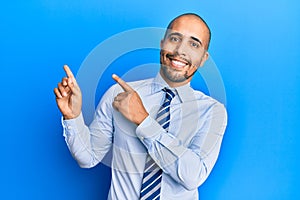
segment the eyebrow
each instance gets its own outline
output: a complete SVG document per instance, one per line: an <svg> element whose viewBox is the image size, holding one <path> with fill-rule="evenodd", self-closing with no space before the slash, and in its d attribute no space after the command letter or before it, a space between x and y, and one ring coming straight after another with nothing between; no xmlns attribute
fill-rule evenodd
<svg viewBox="0 0 300 200"><path fill-rule="evenodd" d="M201 42L202 41L197 38L193 36L190 36L191 39L195 41L200 43L200 45L203 45L203 43ZM170 33L168 36L168 37L172 35L176 35L182 37L183 37L183 34L182 34L178 32L172 32L174 33Z"/></svg>
<svg viewBox="0 0 300 200"><path fill-rule="evenodd" d="M203 44L202 43L198 38L191 36L190 38L200 43L201 47Z"/></svg>
<svg viewBox="0 0 300 200"><path fill-rule="evenodd" d="M169 34L168 37L173 36L171 35L176 35L182 37L183 37L183 34L182 34L178 32L173 32Z"/></svg>

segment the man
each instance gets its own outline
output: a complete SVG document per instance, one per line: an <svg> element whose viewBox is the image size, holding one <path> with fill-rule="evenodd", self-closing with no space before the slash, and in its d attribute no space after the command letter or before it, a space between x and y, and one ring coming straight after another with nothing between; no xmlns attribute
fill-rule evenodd
<svg viewBox="0 0 300 200"><path fill-rule="evenodd" d="M118 83L110 88L103 96L96 110L93 122L87 127L84 122L81 112L82 99L80 89L71 71L68 66L64 66L67 75L54 90L58 106L63 116L64 135L70 151L81 167L88 168L97 165L111 148L113 153L112 162L112 179L108 199L198 199L198 187L206 180L216 161L227 122L226 110L222 104L198 91L193 90L190 86L190 82L197 69L203 65L209 56L207 51L210 40L210 30L202 18L195 14L188 13L176 17L169 25L164 37L161 42L161 49L160 56L161 68L156 78L127 83L114 74L113 79Z"/></svg>

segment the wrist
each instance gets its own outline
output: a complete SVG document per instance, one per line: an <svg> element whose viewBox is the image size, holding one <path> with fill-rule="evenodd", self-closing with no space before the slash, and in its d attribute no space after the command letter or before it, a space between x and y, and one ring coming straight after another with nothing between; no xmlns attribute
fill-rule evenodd
<svg viewBox="0 0 300 200"><path fill-rule="evenodd" d="M75 118L75 117L67 115L63 115L63 119L66 120L70 120Z"/></svg>
<svg viewBox="0 0 300 200"><path fill-rule="evenodd" d="M136 125L140 125L149 115L147 112L142 114L138 117L138 119L134 122Z"/></svg>
<svg viewBox="0 0 300 200"><path fill-rule="evenodd" d="M67 114L63 115L63 119L66 120L70 120L76 118L80 115L80 113L78 114Z"/></svg>

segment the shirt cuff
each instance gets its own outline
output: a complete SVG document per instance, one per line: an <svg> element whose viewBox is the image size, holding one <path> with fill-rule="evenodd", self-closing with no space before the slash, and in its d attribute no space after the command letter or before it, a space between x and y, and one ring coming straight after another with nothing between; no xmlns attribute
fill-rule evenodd
<svg viewBox="0 0 300 200"><path fill-rule="evenodd" d="M156 150L160 149L160 151L164 151L167 149L174 155L179 158L186 150L186 148L182 145L181 141L171 134L165 131L157 121L151 117L148 116L137 128L136 130L136 134L137 136L146 147L148 149L149 153L153 153L153 151L158 151ZM153 145L157 146L156 147L152 149Z"/></svg>
<svg viewBox="0 0 300 200"><path fill-rule="evenodd" d="M79 132L85 125L82 113L79 113L81 114L77 117L72 119L64 120L62 116L61 121L64 131L64 136L70 136L75 134Z"/></svg>
<svg viewBox="0 0 300 200"><path fill-rule="evenodd" d="M164 131L164 129L160 126L158 122L151 117L150 118L150 114L148 117L144 119L142 123L137 127L136 132L137 137L144 143L146 139L147 140L153 140L159 136L162 131Z"/></svg>

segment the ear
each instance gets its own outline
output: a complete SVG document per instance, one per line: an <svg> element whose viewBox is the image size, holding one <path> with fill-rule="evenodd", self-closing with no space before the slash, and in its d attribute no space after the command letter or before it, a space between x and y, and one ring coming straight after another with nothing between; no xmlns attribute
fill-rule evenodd
<svg viewBox="0 0 300 200"><path fill-rule="evenodd" d="M202 57L202 59L199 67L202 67L209 57L209 53L206 51Z"/></svg>
<svg viewBox="0 0 300 200"><path fill-rule="evenodd" d="M164 39L161 39L160 44L160 48L162 49L164 41Z"/></svg>

